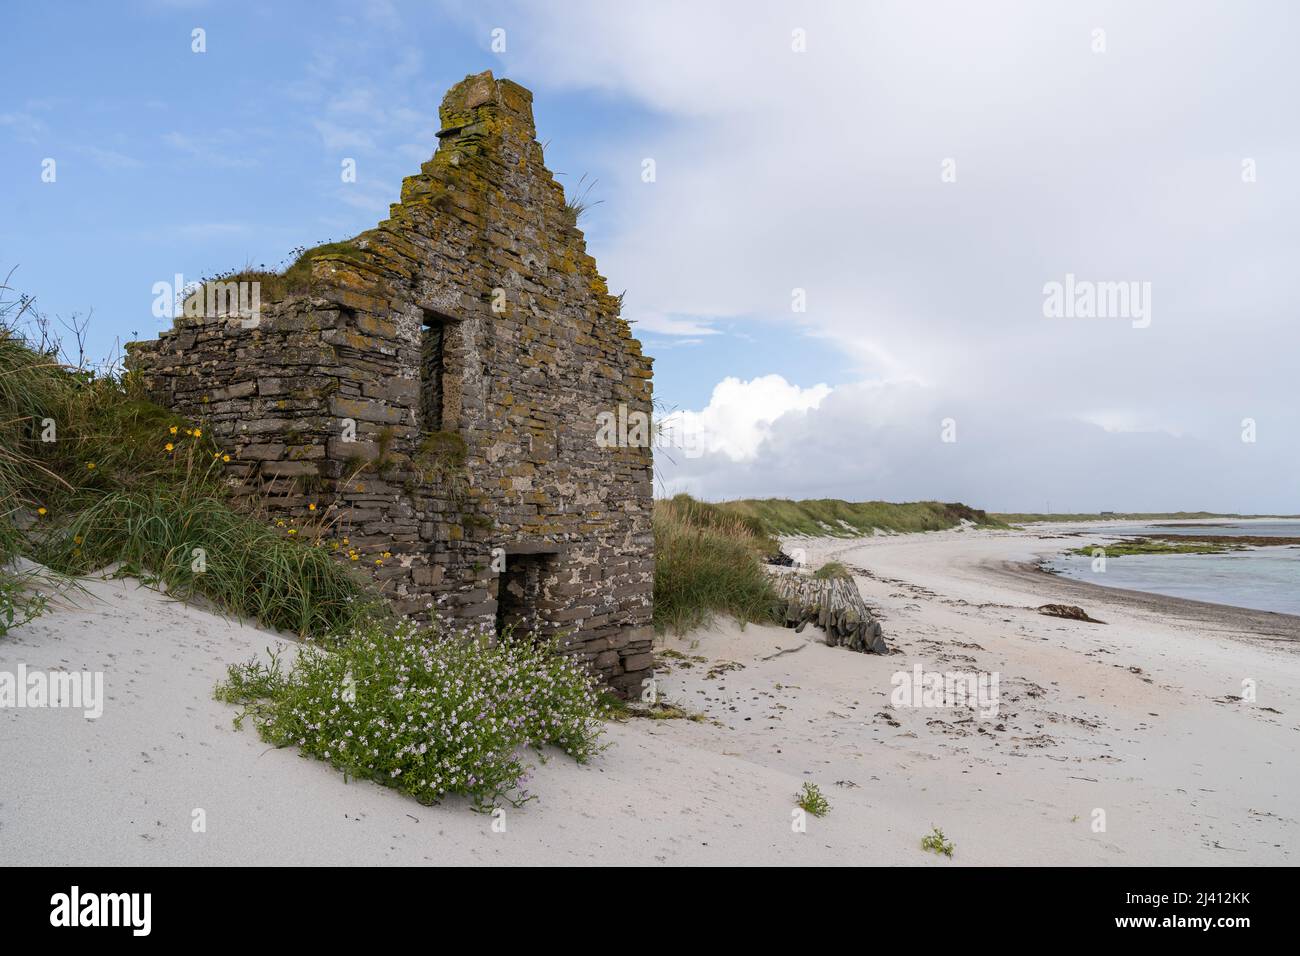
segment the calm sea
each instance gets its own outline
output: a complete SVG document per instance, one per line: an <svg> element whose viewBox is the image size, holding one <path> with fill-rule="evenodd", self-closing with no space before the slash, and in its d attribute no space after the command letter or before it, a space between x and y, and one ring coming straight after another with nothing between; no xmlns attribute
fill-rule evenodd
<svg viewBox="0 0 1300 956"><path fill-rule="evenodd" d="M1262 547L1216 555L1138 555L1107 558L1104 572L1094 571L1092 557L1061 554L1046 565L1067 577L1098 584L1222 604L1300 615L1300 545ZM1300 538L1300 519L1234 523L1229 521L1190 525L1154 524L1110 527L1096 530L1109 534L1138 535L1154 533L1168 534L1235 535ZM1092 543L1085 537L1078 538L1080 547Z"/></svg>

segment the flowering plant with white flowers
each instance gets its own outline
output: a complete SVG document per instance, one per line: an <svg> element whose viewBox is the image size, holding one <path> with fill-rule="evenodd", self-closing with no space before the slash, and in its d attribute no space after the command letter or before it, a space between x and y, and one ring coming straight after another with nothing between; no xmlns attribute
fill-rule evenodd
<svg viewBox="0 0 1300 956"><path fill-rule="evenodd" d="M522 758L525 749L557 746L582 763L600 751L604 712L595 678L582 662L564 654L555 640L528 633L445 632L438 627L420 627L409 621L372 620L342 638L335 649L307 645L286 671L278 654L229 667L228 679L216 689L218 699L245 706L235 723L252 716L263 739L278 746L298 746L304 754L327 761L348 776L373 779L432 805L447 794L464 794L480 809L505 801L517 806L532 797L523 787L528 769Z"/></svg>

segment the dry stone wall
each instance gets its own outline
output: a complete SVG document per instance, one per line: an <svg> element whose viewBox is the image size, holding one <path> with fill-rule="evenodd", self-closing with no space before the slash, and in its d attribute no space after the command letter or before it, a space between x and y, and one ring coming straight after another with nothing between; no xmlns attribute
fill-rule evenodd
<svg viewBox="0 0 1300 956"><path fill-rule="evenodd" d="M131 344L128 363L156 400L203 423L231 454L228 476L237 492L295 520L310 520L312 504L337 523L332 533L356 553L400 611L421 618L440 611L457 621L493 627L516 620L536 620L543 631L566 633L570 647L622 693L636 692L651 671L652 461L648 442L600 442L600 415L650 417L651 368L590 256L559 184L544 166L527 89L484 73L457 84L443 99L438 151L402 185L401 200L379 226L312 258L306 286L250 311L182 317L156 341Z"/></svg>

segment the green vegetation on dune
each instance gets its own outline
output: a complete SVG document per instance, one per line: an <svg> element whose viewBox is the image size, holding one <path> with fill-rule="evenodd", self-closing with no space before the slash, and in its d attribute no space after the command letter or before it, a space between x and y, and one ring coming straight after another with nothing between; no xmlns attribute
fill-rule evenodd
<svg viewBox="0 0 1300 956"><path fill-rule="evenodd" d="M268 626L316 635L346 627L367 613L373 598L367 587L331 555L325 526L293 529L231 508L222 483L223 465L229 459L202 429L149 402L130 374L71 367L60 360L57 346L35 347L16 326L29 310L30 300L6 297L7 287L0 285L0 620L14 626L39 609L39 597L6 565L24 554L60 573L81 574L121 561L127 571L185 594L201 594L226 611L255 617Z"/></svg>
<svg viewBox="0 0 1300 956"><path fill-rule="evenodd" d="M654 620L658 630L683 631L707 622L718 614L729 615L743 622L771 622L780 603L762 563L779 549L778 536L857 537L878 531L913 532L949 529L966 520L985 527L1002 527L983 512L962 504L930 502L907 503L869 502L856 503L830 499L799 501L780 499L751 499L709 503L682 494L654 502L655 562ZM849 576L843 564L833 562L816 571L819 577Z"/></svg>
<svg viewBox="0 0 1300 956"><path fill-rule="evenodd" d="M717 614L729 615L743 622L774 620L778 602L762 560L777 550L777 541L755 531L750 521L728 513L717 505L697 501L684 494L654 503L653 525L655 540L654 620L657 629L681 632L707 623Z"/></svg>
<svg viewBox="0 0 1300 956"><path fill-rule="evenodd" d="M295 528L293 537L277 525L236 512L207 489L183 484L176 487L111 492L72 500L67 521L34 550L35 557L51 568L71 575L84 574L120 561L125 571L152 583L163 583L176 598L204 595L225 611L251 616L268 627L301 635L326 635L354 621L377 604L343 568L316 528ZM305 541L289 540L305 532Z"/></svg>
<svg viewBox="0 0 1300 956"><path fill-rule="evenodd" d="M420 628L408 620L385 625L370 619L343 636L330 651L308 646L284 668L277 654L233 666L214 694L219 700L244 707L235 718L236 727L250 717L262 738L276 747L297 746L303 754L329 763L349 778L369 779L410 795L423 804L435 804L451 793L467 796L478 809L530 800L521 750L555 745L580 763L599 753L606 709L601 705L594 675L577 659L560 653L553 639L508 630L499 638L449 633L441 626Z"/></svg>
<svg viewBox="0 0 1300 956"><path fill-rule="evenodd" d="M1003 523L981 510L959 503L923 502L897 503L878 501L852 502L836 499L791 500L787 499L740 499L720 503L715 507L748 520L754 528L771 535L795 535L855 537L879 531L912 532L942 530L958 526L963 520L987 527L1001 527Z"/></svg>

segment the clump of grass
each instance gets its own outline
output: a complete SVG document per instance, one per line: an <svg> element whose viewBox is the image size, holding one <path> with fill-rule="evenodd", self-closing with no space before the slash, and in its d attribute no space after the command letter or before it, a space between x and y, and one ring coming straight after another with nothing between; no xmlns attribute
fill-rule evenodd
<svg viewBox="0 0 1300 956"><path fill-rule="evenodd" d="M816 579L822 580L837 579L852 579L852 574L847 567L843 563L835 561L825 563L815 571L812 576Z"/></svg>
<svg viewBox="0 0 1300 956"><path fill-rule="evenodd" d="M342 568L322 542L296 541L265 522L236 511L213 496L184 487L114 492L73 502L70 517L35 550L39 560L63 574L84 574L120 560L128 572L151 577L181 599L203 594L225 611L254 617L267 626L305 636L326 634L354 623L368 608L367 592Z"/></svg>
<svg viewBox="0 0 1300 956"><path fill-rule="evenodd" d="M830 810L830 805L820 790L817 784L809 782L804 782L802 789L795 797L797 805L809 814L819 818L824 816Z"/></svg>
<svg viewBox="0 0 1300 956"><path fill-rule="evenodd" d="M461 502L466 497L469 485L465 472L468 450L464 437L454 432L442 430L423 433L411 462L417 481L422 485L435 485L442 489L452 501Z"/></svg>
<svg viewBox="0 0 1300 956"><path fill-rule="evenodd" d="M947 840L942 830L936 827L932 827L932 832L922 838L921 843L922 849L952 858L955 846L951 841Z"/></svg>
<svg viewBox="0 0 1300 956"><path fill-rule="evenodd" d="M590 199L592 190L596 185L598 180L593 179L588 182L588 177L585 172L580 178L575 187L573 196L566 198L565 211L571 226L576 227L583 216L595 206L601 204L604 200L594 200Z"/></svg>
<svg viewBox="0 0 1300 956"><path fill-rule="evenodd" d="M653 520L655 547L654 615L656 629L680 632L708 623L717 614L730 615L742 622L772 622L780 603L762 563L762 556L775 548L775 542L754 532L750 523L743 518L729 517L714 507L683 495L655 502Z"/></svg>
<svg viewBox="0 0 1300 956"><path fill-rule="evenodd" d="M532 797L523 787L527 769L518 753L525 748L559 747L580 763L600 752L603 712L594 677L580 661L562 654L555 643L531 634L449 634L403 621L387 622L369 619L352 631L333 652L308 645L287 670L277 655L233 666L215 694L219 700L244 706L235 723L251 717L263 739L277 747L296 746L306 755L328 762L348 777L371 779L432 805L450 793L465 795L481 810L505 801L517 806Z"/></svg>
<svg viewBox="0 0 1300 956"><path fill-rule="evenodd" d="M327 242L311 248L296 248L290 253L292 260L287 266L277 269L261 265L234 269L203 278L199 286L185 298L192 309L199 305L191 302L194 296L204 297L207 284L221 283L258 282L261 301L279 301L290 295L304 295L313 292L312 264L316 259L328 256L336 256L363 262L363 252L354 240L338 242Z"/></svg>

